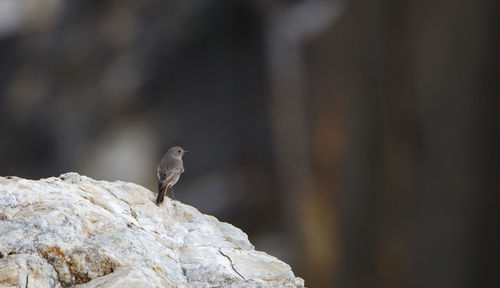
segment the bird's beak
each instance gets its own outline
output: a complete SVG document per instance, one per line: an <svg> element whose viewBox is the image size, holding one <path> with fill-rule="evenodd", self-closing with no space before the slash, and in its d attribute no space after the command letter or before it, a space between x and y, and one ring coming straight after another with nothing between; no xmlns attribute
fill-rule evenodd
<svg viewBox="0 0 500 288"><path fill-rule="evenodd" d="M184 150L184 153L186 153L190 151Z"/></svg>

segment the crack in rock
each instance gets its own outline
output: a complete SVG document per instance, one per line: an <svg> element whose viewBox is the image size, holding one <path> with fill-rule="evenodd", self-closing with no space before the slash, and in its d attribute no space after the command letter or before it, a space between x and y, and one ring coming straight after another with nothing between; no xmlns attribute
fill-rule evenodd
<svg viewBox="0 0 500 288"><path fill-rule="evenodd" d="M233 270L239 275L242 279L247 280L245 277L236 270L234 265L233 262L230 257L222 252L221 248L219 248L219 250L220 254L227 258L229 261Z"/></svg>

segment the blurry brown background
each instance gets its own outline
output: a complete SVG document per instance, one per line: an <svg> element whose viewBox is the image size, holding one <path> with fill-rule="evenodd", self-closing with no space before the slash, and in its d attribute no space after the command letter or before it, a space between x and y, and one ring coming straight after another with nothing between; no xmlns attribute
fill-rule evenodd
<svg viewBox="0 0 500 288"><path fill-rule="evenodd" d="M181 1L161 0L124 1L0 0L0 174L34 178L54 176L71 170L99 179L132 181L155 190L155 166L169 146L180 145L191 152L185 156L186 171L174 190L179 200L242 228L256 247L282 259L311 287L500 287L500 222L500 170L499 95L500 11L498 1L400 0L331 1L225 0Z"/></svg>

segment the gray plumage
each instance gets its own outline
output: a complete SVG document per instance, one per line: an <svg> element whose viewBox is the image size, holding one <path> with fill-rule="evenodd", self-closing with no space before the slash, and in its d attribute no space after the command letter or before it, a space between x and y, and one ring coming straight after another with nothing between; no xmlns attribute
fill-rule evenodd
<svg viewBox="0 0 500 288"><path fill-rule="evenodd" d="M159 204L163 202L166 191L170 188L172 192L173 199L175 200L175 197L172 188L177 182L184 171L182 157L186 151L182 148L177 146L169 149L164 156L157 167L158 193L156 203Z"/></svg>

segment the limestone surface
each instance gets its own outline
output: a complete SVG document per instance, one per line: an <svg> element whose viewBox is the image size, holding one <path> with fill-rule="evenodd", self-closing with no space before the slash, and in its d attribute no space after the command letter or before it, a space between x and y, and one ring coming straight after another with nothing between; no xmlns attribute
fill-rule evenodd
<svg viewBox="0 0 500 288"><path fill-rule="evenodd" d="M263 252L256 251L245 233L230 224L221 222L214 217L203 214L193 207L176 201L167 200L159 207L154 203L155 194L146 188L132 183L99 181L74 173L67 173L58 177L36 180L29 180L16 177L0 177L0 287L206 287L304 287L304 281L294 275L289 265Z"/></svg>

